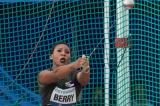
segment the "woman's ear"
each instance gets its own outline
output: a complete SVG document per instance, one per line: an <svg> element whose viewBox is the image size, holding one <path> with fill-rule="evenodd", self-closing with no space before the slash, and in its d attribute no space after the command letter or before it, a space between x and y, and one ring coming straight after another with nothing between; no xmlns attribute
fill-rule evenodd
<svg viewBox="0 0 160 106"><path fill-rule="evenodd" d="M52 61L52 56L50 54L50 58Z"/></svg>

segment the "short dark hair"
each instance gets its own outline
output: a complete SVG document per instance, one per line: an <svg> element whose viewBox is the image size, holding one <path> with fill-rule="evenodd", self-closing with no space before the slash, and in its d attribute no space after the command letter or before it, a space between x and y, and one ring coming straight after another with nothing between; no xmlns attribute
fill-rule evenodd
<svg viewBox="0 0 160 106"><path fill-rule="evenodd" d="M50 54L50 56L53 52L56 46L60 44L64 44L69 47L69 45L65 42L62 41L57 43L52 47Z"/></svg>

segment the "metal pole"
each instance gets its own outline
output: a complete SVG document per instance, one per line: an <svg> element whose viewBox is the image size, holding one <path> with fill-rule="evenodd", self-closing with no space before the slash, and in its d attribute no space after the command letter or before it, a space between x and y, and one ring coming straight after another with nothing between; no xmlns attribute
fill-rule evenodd
<svg viewBox="0 0 160 106"><path fill-rule="evenodd" d="M109 76L110 72L109 63L109 54L110 50L109 39L109 0L104 0L104 36L105 40L104 47L104 61L105 67L104 72L105 86L105 106L109 106Z"/></svg>
<svg viewBox="0 0 160 106"><path fill-rule="evenodd" d="M123 0L117 0L117 25L116 23L117 29L117 38L115 39L119 39L114 43L119 44L117 48L117 64L119 64L117 68L117 106L130 106L130 78L129 61L129 48L127 44L127 42L129 34L129 10L125 9L123 5Z"/></svg>

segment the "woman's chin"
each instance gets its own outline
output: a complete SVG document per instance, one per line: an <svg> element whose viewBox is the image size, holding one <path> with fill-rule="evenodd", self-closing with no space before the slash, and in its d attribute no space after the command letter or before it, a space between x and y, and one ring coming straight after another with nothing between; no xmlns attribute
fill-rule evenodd
<svg viewBox="0 0 160 106"><path fill-rule="evenodd" d="M59 66L67 65L67 63L60 63Z"/></svg>

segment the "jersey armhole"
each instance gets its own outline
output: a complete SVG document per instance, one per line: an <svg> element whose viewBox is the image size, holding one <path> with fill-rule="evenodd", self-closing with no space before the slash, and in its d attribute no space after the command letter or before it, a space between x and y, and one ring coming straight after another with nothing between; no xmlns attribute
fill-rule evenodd
<svg viewBox="0 0 160 106"><path fill-rule="evenodd" d="M74 70L76 71L72 72L71 76L73 81L77 84L82 85L78 82L77 78L77 74L81 71L77 70Z"/></svg>
<svg viewBox="0 0 160 106"><path fill-rule="evenodd" d="M45 87L45 85L40 83L38 79L38 76L37 78L37 82L39 87Z"/></svg>
<svg viewBox="0 0 160 106"><path fill-rule="evenodd" d="M41 84L38 80L38 86L43 88L44 87L47 85Z"/></svg>

